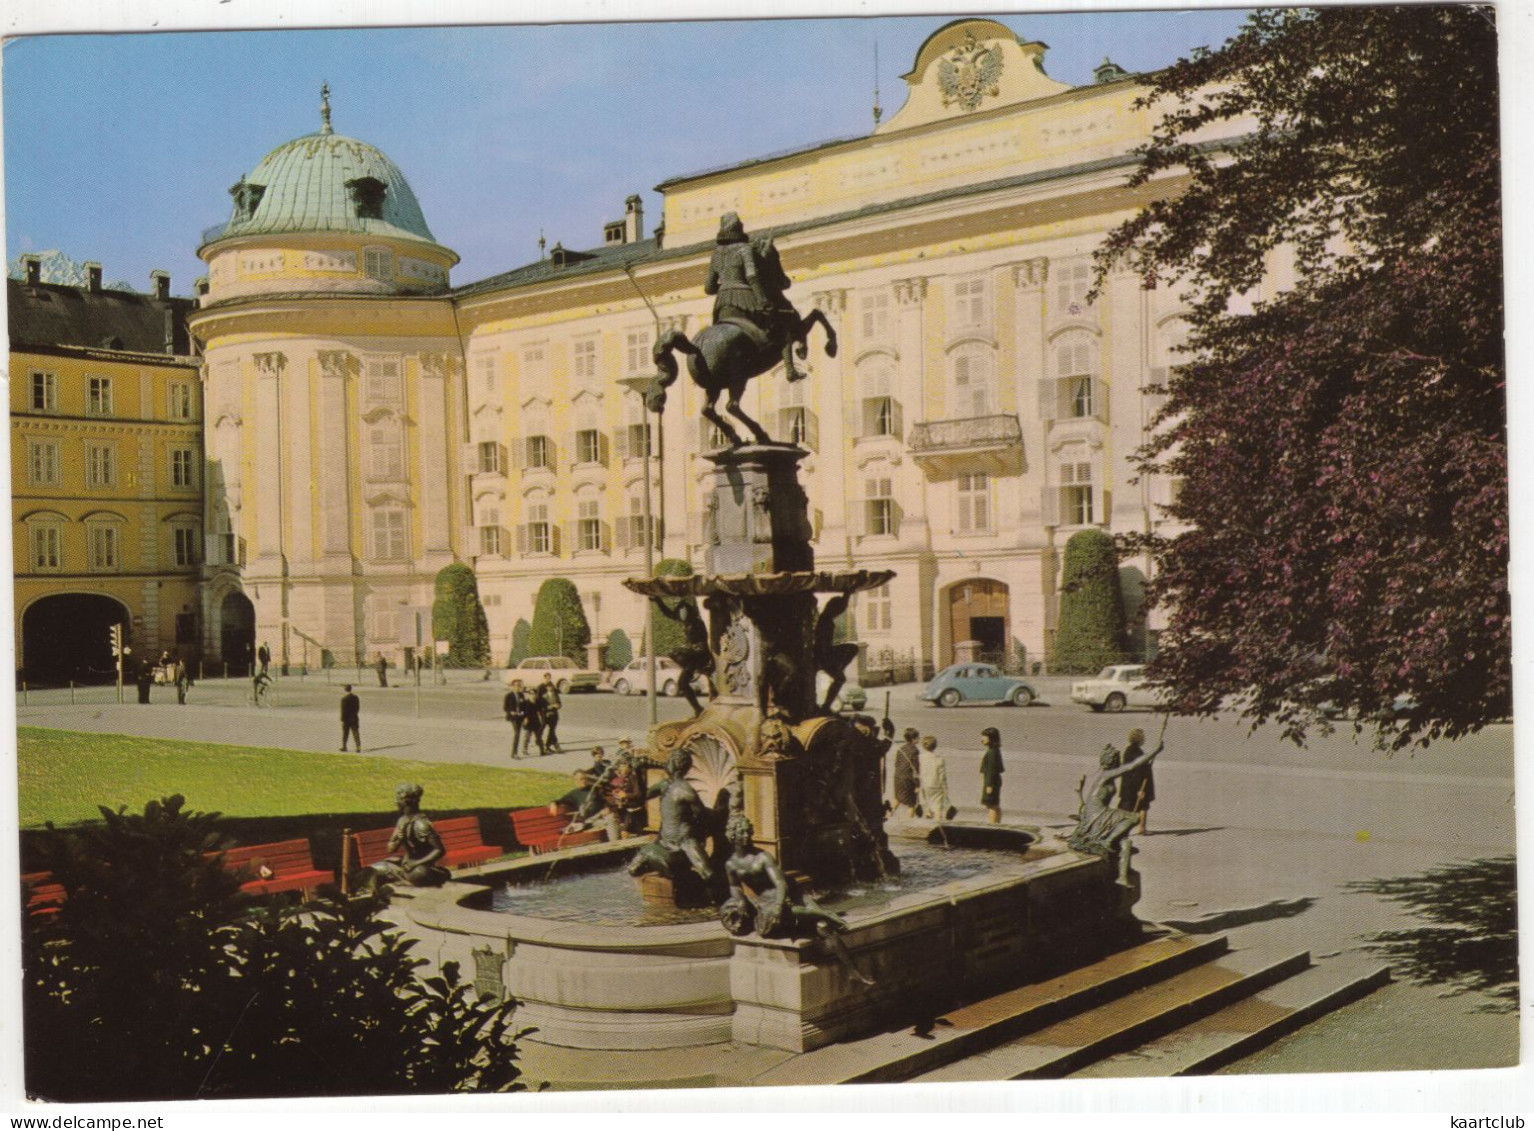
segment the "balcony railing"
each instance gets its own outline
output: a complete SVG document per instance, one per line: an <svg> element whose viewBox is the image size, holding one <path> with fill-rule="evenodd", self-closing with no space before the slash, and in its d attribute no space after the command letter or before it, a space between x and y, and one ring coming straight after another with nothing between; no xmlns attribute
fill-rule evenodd
<svg viewBox="0 0 1534 1131"><path fill-rule="evenodd" d="M983 465L994 472L1016 474L1022 470L1023 460L1022 432L1018 416L1009 414L992 414L983 416L924 422L914 424L908 443L914 459L930 469L962 470L964 464L978 458Z"/></svg>

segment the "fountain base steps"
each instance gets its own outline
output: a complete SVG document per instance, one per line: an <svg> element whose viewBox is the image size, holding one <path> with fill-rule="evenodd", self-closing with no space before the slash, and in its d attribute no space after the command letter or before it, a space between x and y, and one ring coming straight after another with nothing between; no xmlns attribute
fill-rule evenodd
<svg viewBox="0 0 1534 1131"><path fill-rule="evenodd" d="M1066 973L964 1005L897 1031L886 1031L797 1054L733 1042L703 1048L618 1054L595 1061L590 1052L526 1044L528 1078L549 1081L555 1089L793 1085L910 1081L932 1083L1038 1078L1111 1078L1200 1074L1228 1065L1386 983L1389 971L1377 964L1342 959L1312 966L1307 952L1256 948L1231 951L1224 936L1197 938L1152 928L1148 940Z"/></svg>

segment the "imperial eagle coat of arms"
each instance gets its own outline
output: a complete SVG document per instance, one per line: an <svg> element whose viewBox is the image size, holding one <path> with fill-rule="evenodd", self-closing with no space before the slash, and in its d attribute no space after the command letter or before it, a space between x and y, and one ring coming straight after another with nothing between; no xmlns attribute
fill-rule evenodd
<svg viewBox="0 0 1534 1131"><path fill-rule="evenodd" d="M945 107L958 103L965 111L976 109L985 95L998 95L998 80L1002 70L1003 60L999 46L985 47L978 45L972 34L967 34L965 43L955 49L951 57L943 59L939 64L938 80Z"/></svg>

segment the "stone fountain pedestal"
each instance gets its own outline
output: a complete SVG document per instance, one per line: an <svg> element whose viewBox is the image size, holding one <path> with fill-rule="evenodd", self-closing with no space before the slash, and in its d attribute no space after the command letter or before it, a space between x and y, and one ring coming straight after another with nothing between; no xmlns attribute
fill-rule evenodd
<svg viewBox="0 0 1534 1131"><path fill-rule="evenodd" d="M653 764L662 765L673 749L686 748L694 763L688 779L705 803L722 813L732 807L743 810L755 826L756 842L774 855L787 873L818 883L877 878L898 868L883 832L883 756L888 746L870 724L819 711L815 697L817 594L847 595L886 583L893 571L824 572L815 570L807 497L798 481L798 464L808 453L793 445L747 445L709 454L714 479L705 500L703 570L695 576L626 580L627 588L651 598L700 601L707 616L717 698L696 718L655 727L648 742ZM646 895L661 894L653 884Z"/></svg>

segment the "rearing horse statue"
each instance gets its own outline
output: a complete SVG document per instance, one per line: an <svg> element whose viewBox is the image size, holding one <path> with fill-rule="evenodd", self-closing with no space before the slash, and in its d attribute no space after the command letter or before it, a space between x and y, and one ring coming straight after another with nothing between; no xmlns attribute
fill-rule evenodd
<svg viewBox="0 0 1534 1131"><path fill-rule="evenodd" d="M717 295L713 324L700 331L695 340L676 330L663 333L652 350L658 371L645 397L648 410L659 414L666 407L666 390L679 376L674 350L687 356L689 374L707 396L701 413L737 447L745 441L715 408L720 393L727 393L726 411L747 428L757 443L773 443L763 428L743 410L740 401L749 380L784 362L790 382L805 377L793 366L793 357L806 358L808 333L817 322L825 330L827 356L837 355L837 335L824 313L817 308L803 318L782 296L790 284L772 240L747 241L738 217L728 212L722 219L718 244L705 286L706 293Z"/></svg>

